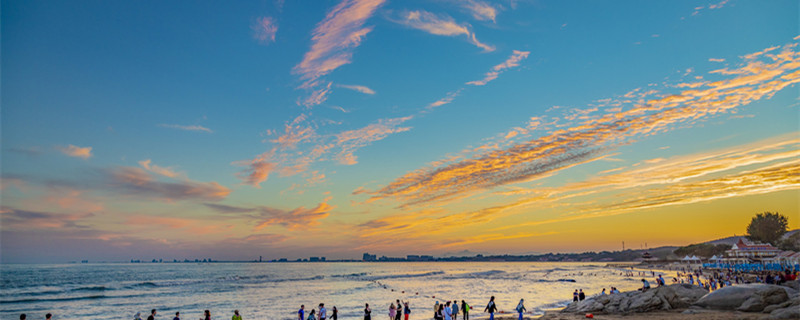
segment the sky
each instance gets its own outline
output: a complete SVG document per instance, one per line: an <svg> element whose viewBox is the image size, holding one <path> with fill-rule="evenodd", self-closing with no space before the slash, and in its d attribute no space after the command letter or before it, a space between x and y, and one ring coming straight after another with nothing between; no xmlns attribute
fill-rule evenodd
<svg viewBox="0 0 800 320"><path fill-rule="evenodd" d="M800 36L797 1L606 1L442 0L198 1L190 3L169 1L10 1L1 2L1 101L0 263L21 263L202 258L233 260L322 257L358 260L364 252L390 256L413 254L451 255L461 253L514 254L616 250L689 244L745 233L746 225L757 212L772 211L788 216L790 229L800 228L800 94Z"/></svg>

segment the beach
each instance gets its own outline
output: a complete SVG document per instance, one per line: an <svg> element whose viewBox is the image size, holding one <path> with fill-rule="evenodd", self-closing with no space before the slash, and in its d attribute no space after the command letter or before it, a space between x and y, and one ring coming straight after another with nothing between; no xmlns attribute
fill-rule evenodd
<svg viewBox="0 0 800 320"><path fill-rule="evenodd" d="M593 319L614 319L637 320L673 320L682 319L705 320L723 320L738 319L743 320L760 319L766 315L762 313L748 313L732 311L716 311L718 310L704 311L693 314L685 314L681 312L684 310L676 310L674 311L663 311L644 313L640 313L624 315L618 315L600 314L594 315ZM584 314L571 314L561 313L557 312L548 312L543 316L536 319L545 320L572 320L587 319ZM514 317L503 318L503 320L519 319ZM495 319L501 319L496 317Z"/></svg>

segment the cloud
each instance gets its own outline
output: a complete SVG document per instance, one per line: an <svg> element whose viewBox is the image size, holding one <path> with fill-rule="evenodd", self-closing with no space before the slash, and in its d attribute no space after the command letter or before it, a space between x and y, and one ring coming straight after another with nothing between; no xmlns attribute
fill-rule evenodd
<svg viewBox="0 0 800 320"><path fill-rule="evenodd" d="M80 213L70 214L23 210L13 208L6 206L0 207L0 216L3 222L2 227L5 230L19 230L42 229L84 228L87 227L79 224L79 222L94 215L93 213Z"/></svg>
<svg viewBox="0 0 800 320"><path fill-rule="evenodd" d="M412 11L404 12L401 18L394 20L394 22L416 29L424 31L434 35L449 36L454 36L465 35L470 43L482 49L486 52L490 52L496 50L493 46L482 43L478 41L475 35L470 29L469 24L458 24L452 17L445 15L438 15L422 10L417 11Z"/></svg>
<svg viewBox="0 0 800 320"><path fill-rule="evenodd" d="M326 218L334 207L324 202L313 208L308 209L301 207L288 211L271 208L263 207L259 209L261 214L262 220L254 229L260 230L266 227L274 225L280 225L292 231L315 226L319 224L318 220Z"/></svg>
<svg viewBox="0 0 800 320"><path fill-rule="evenodd" d="M223 244L234 245L238 247L245 246L255 246L259 247L268 246L285 241L290 237L285 235L279 234L252 234L247 236L238 238L228 238L222 241Z"/></svg>
<svg viewBox="0 0 800 320"><path fill-rule="evenodd" d="M258 156L254 159L250 160L234 162L235 165L244 166L248 168L236 175L245 182L244 183L260 189L260 184L268 179L269 175L278 167L275 163L266 160L269 155L273 154L271 151Z"/></svg>
<svg viewBox="0 0 800 320"><path fill-rule="evenodd" d="M363 27L364 24L385 1L381 0L343 0L328 12L326 16L317 26L312 33L312 44L310 49L299 64L294 67L294 72L300 75L302 79L312 81L331 72L342 65L350 63L354 48L358 47L362 39L371 31L373 27Z"/></svg>
<svg viewBox="0 0 800 320"><path fill-rule="evenodd" d="M92 155L92 147L79 147L71 144L66 147L58 147L59 150L64 154L71 157L76 157L84 159L89 159Z"/></svg>
<svg viewBox="0 0 800 320"><path fill-rule="evenodd" d="M356 150L368 145L375 141L381 140L394 133L404 132L410 130L410 127L402 127L399 125L413 118L411 116L397 118L381 119L377 122L356 130L351 130L342 132L336 135L335 144L341 149L336 158L339 163L350 165L357 163L357 158L354 154Z"/></svg>
<svg viewBox="0 0 800 320"><path fill-rule="evenodd" d="M472 85L481 86L486 84L491 81L497 78L504 70L519 66L519 62L524 59L527 58L530 52L526 51L522 51L514 50L511 56L504 62L493 67L491 71L485 74L485 76L482 80L470 81L465 84Z"/></svg>
<svg viewBox="0 0 800 320"><path fill-rule="evenodd" d="M716 58L709 58L708 61L711 62L724 62L725 60L726 59Z"/></svg>
<svg viewBox="0 0 800 320"><path fill-rule="evenodd" d="M458 90L450 92L444 97L434 102L429 104L426 108L428 109L432 109L443 105L451 103L460 93L461 89Z"/></svg>
<svg viewBox="0 0 800 320"><path fill-rule="evenodd" d="M106 171L109 186L117 189L127 195L134 195L154 198L171 201L176 200L194 200L215 201L225 199L230 192L229 189L215 182L198 182L186 179L182 179L174 182L165 182L157 181L143 169L135 167L118 167Z"/></svg>
<svg viewBox="0 0 800 320"><path fill-rule="evenodd" d="M254 33L253 35L255 39L259 41L259 43L266 45L270 43L275 41L275 37L278 30L278 26L274 19L270 17L259 17L256 21L251 27Z"/></svg>
<svg viewBox="0 0 800 320"><path fill-rule="evenodd" d="M340 84L336 86L339 87L344 88L360 92L365 94L374 95L375 91L365 86L357 85L346 85Z"/></svg>
<svg viewBox="0 0 800 320"><path fill-rule="evenodd" d="M487 2L479 0L463 0L458 2L463 8L467 9L476 20L485 21L490 20L488 21L496 22L497 10L498 9Z"/></svg>
<svg viewBox="0 0 800 320"><path fill-rule="evenodd" d="M333 134L317 134L314 128L315 124L302 115L286 125L284 134L277 138L270 140L275 146L269 151L261 154L252 159L233 162L234 165L248 167L237 175L247 184L257 187L268 178L269 174L276 171L283 176L292 176L298 174L306 174L310 165L315 162L332 160L341 164L350 165L357 163L357 158L355 154L358 150L375 142L386 138L391 134L408 131L411 127L401 127L403 123L413 118L412 116L394 118L380 119L359 129L349 130ZM309 175L308 182L318 182L324 180L324 174L317 172Z"/></svg>
<svg viewBox="0 0 800 320"><path fill-rule="evenodd" d="M463 160L437 167L424 168L408 173L373 193L371 201L393 197L406 205L412 205L455 198L499 186L529 180L576 165L600 159L607 151L642 138L672 130L679 125L683 127L690 126L705 118L734 111L738 107L763 98L768 98L784 88L800 81L800 55L793 50L796 44L790 44L783 47L780 53L766 53L746 56L745 60L735 70L724 69L711 71L721 79L703 83L697 88L676 93L663 94L656 91L638 92L634 98L623 97L623 101L610 101L602 103L625 105L625 109L607 109L605 114L589 117L569 127L552 131L538 138L514 144L506 148L484 152Z"/></svg>
<svg viewBox="0 0 800 320"><path fill-rule="evenodd" d="M166 177L173 178L178 177L180 174L176 172L171 168L167 167L162 167L155 165L151 165L151 159L147 159L138 162L140 166L141 166L146 170L150 172L158 174Z"/></svg>
<svg viewBox="0 0 800 320"><path fill-rule="evenodd" d="M160 127L176 129L188 131L201 131L209 133L213 133L214 132L210 129L199 125L188 125L168 124L159 124Z"/></svg>
<svg viewBox="0 0 800 320"><path fill-rule="evenodd" d="M257 209L253 208L239 207L220 204L208 203L204 203L204 205L213 210L217 212L224 213L247 213L256 211Z"/></svg>
<svg viewBox="0 0 800 320"><path fill-rule="evenodd" d="M318 86L316 82L315 82L308 87L310 88L314 88L311 93L304 99L299 103L306 107L310 107L324 103L327 99L331 91L331 82L328 82L328 84L323 86Z"/></svg>

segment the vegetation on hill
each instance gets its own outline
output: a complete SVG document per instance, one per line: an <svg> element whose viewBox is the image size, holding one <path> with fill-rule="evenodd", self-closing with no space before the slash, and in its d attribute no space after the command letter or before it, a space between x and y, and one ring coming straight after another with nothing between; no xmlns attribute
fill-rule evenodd
<svg viewBox="0 0 800 320"><path fill-rule="evenodd" d="M724 254L725 251L731 248L731 246L726 244L714 244L703 243L699 244L692 244L688 246L678 248L674 251L675 255L680 257L689 256L695 256L707 258L715 255L719 256Z"/></svg>

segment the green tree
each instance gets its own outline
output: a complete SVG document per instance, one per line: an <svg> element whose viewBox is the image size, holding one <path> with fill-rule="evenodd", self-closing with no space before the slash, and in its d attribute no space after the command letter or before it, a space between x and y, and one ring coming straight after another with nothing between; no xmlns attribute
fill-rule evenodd
<svg viewBox="0 0 800 320"><path fill-rule="evenodd" d="M787 217L775 212L765 212L756 214L752 219L750 223L747 227L747 238L753 241L768 243L776 246L779 245L781 238L787 231L788 221Z"/></svg>

